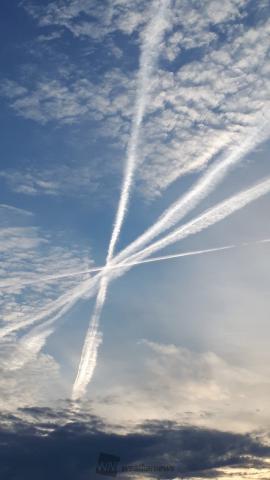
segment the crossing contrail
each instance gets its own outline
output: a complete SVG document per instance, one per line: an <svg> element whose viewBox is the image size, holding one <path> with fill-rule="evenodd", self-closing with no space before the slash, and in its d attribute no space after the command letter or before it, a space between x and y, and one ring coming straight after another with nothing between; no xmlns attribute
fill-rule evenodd
<svg viewBox="0 0 270 480"><path fill-rule="evenodd" d="M48 337L54 331L52 327L53 325L60 316L55 316L35 327L28 333L22 336L18 343L17 351L10 363L11 368L20 368L28 361L37 355L44 345ZM112 269L123 268L123 266L128 267L138 266L142 264L152 263L186 257L207 254L224 251L237 248L236 244L206 249L196 250L161 256L146 259L142 261L117 265L110 267ZM101 336L98 330L97 322L92 322L91 327L91 335L89 335L89 348L86 352L88 355L93 349L97 352L98 344L96 349L94 346L94 342L99 343L101 342ZM88 360L93 368L97 357L93 357L93 361L89 356ZM105 267L97 267L97 270L102 271Z"/></svg>
<svg viewBox="0 0 270 480"><path fill-rule="evenodd" d="M185 238L190 235L197 233L220 221L248 204L264 195L270 191L270 178L267 179L246 190L243 191L218 204L185 225L178 228L169 234L132 256L128 258L128 262L138 261L153 254L157 251L168 246L177 241ZM85 392L93 371L93 363L91 363L91 369L87 370L86 360L89 351L85 350L85 357L82 356L81 369L78 374L73 392L73 399L79 399ZM86 345L93 345L92 337L88 337ZM93 323L95 332L97 328L95 316ZM124 268L124 272L130 267Z"/></svg>
<svg viewBox="0 0 270 480"><path fill-rule="evenodd" d="M155 223L117 255L118 262L126 258L137 251L159 235L173 226L189 213L202 200L209 195L222 180L227 173L229 169L233 168L248 152L254 148L268 136L269 130L269 124L267 121L264 126L256 131L250 138L237 147L233 152L224 154L219 161L216 161L187 193L182 196L168 208L159 218ZM58 279L97 272L104 269L104 267L95 267L85 270L74 272L68 272L56 275L48 275L43 277L29 278L16 277L0 281L0 288L6 288L14 286L29 285L50 282ZM109 271L113 268L119 268L118 266L114 267L110 266Z"/></svg>
<svg viewBox="0 0 270 480"><path fill-rule="evenodd" d="M191 221L183 225L158 241L148 246L147 248L128 258L119 264L117 264L119 258L122 252L114 257L113 261L110 265L110 277L119 277L127 270L161 249L189 236L189 235L197 233L223 219L255 200L268 193L270 189L270 179L268 178L262 182L229 198L213 207ZM84 295L90 296L96 292L104 267L96 267L96 271L100 270L97 275L80 283L72 292L68 292L62 295L56 300L51 302L50 306L30 319L12 323L4 327L0 331L0 338L5 336L13 332L30 326L46 318L55 313L55 319L59 318L67 311ZM254 243L263 243L270 242L268 238ZM87 270L82 273L89 273Z"/></svg>
<svg viewBox="0 0 270 480"><path fill-rule="evenodd" d="M97 356L97 350L101 340L101 336L98 332L99 319L106 299L109 278L106 274L106 266L110 264L117 243L127 210L137 162L138 152L138 148L141 132L141 127L149 99L150 87L152 76L159 54L159 45L161 44L165 30L167 27L167 13L171 0L155 0L152 7L151 18L144 32L138 77L137 92L135 104L135 110L132 122L130 138L127 151L127 157L118 207L106 258L106 265L101 279L93 314L85 340L77 375L73 387L73 399L79 398L85 391L87 386L91 379L95 368Z"/></svg>
<svg viewBox="0 0 270 480"><path fill-rule="evenodd" d="M10 368L20 368L28 361L36 356L40 351L44 345L48 337L54 332L53 325L59 317L58 315L35 327L28 333L22 336L18 343L17 352L10 363ZM144 259L140 261L129 263L115 265L110 267L110 270L119 269L123 269L123 267L135 267L144 264L153 263L187 257L215 253L261 244L270 243L270 238L264 239L223 246L206 249L188 251L175 254L166 255ZM98 336L98 332L93 324L91 340L101 341L101 337ZM105 266L95 267L95 271L102 271ZM81 274L81 272L76 272L71 275ZM86 271L82 273L88 273Z"/></svg>
<svg viewBox="0 0 270 480"><path fill-rule="evenodd" d="M190 251L181 253L162 256L149 258L139 261L121 263L113 265L107 266L106 269L109 271L123 268L129 266L138 266L142 264L153 263L165 260L176 259L182 257L202 254L207 253L217 252L223 250L259 244L269 243L270 239L266 239L249 242L245 242L239 245L230 245L222 247L218 247L207 249ZM39 283L45 283L57 280L63 278L80 276L92 273L101 272L105 269L105 265L91 268L86 270L71 272L64 273L59 275L41 277L40 281L35 278L34 280L28 279L26 281L22 278L16 279L16 285L32 284ZM13 283L7 283L2 285L2 287L9 286Z"/></svg>

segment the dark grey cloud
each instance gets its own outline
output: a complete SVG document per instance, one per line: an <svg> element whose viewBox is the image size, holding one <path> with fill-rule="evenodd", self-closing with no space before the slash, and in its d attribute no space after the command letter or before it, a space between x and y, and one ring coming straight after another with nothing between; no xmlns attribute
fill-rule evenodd
<svg viewBox="0 0 270 480"><path fill-rule="evenodd" d="M172 422L151 422L140 425L136 431L125 433L121 427L113 430L98 417L88 412L72 413L68 410L55 411L50 408L24 408L15 415L2 415L0 434L0 478L4 480L30 480L34 479L45 480L73 479L82 480L103 477L95 473L99 453L104 452L120 457L120 470L122 465L142 464L149 465L175 465L175 470L172 474L152 473L150 478L187 478L191 477L219 478L218 468L232 466L264 468L264 459L270 455L270 448L262 444L258 439L248 435L199 428L191 426L181 426ZM128 478L123 474L119 474L119 478Z"/></svg>

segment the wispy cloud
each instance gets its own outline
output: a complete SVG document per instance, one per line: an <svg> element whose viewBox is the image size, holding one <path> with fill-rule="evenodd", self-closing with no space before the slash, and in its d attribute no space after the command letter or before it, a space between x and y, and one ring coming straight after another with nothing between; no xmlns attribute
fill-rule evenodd
<svg viewBox="0 0 270 480"><path fill-rule="evenodd" d="M108 193L101 191L101 186L107 182L107 178L112 176L117 167L112 163L108 166L105 159L103 163L92 158L90 164L86 165L85 162L69 162L69 164L60 164L42 168L27 166L23 169L3 169L0 173L0 177L8 186L13 192L30 196L39 196L44 195L54 197L56 196L67 197L85 198L96 194L99 200L108 200Z"/></svg>
<svg viewBox="0 0 270 480"><path fill-rule="evenodd" d="M36 73L33 80L23 79L24 84L20 85L17 80L3 79L0 85L0 94L8 99L10 106L16 114L44 125L50 121L62 125L68 125L89 119L96 123L96 134L105 135L119 141L124 138L127 128L127 120L131 116L132 104L132 93L134 85L133 74L125 73L116 68L107 70L99 82L88 77L89 71L77 72L75 67L71 66L71 72L67 74L64 69L51 77L46 74L39 79L40 73Z"/></svg>
<svg viewBox="0 0 270 480"><path fill-rule="evenodd" d="M237 24L232 35L225 27L226 42L222 42L219 37L208 49L202 51L200 58L186 63L179 68L173 65L170 70L160 70L154 90L148 120L144 128L143 158L147 158L147 163L140 166L141 187L147 196L155 196L178 178L191 172L201 171L215 156L238 146L256 133L267 117L270 85L268 76L269 24L267 20L254 28ZM181 63L181 52L175 62ZM179 46L183 45L180 39ZM251 55L256 50L256 55Z"/></svg>

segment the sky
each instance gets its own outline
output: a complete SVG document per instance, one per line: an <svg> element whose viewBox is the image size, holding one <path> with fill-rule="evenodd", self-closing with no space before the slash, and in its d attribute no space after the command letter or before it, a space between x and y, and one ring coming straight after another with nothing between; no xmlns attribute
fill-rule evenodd
<svg viewBox="0 0 270 480"><path fill-rule="evenodd" d="M270 145L270 6L268 0L32 0L2 0L0 22L0 121L1 139L0 186L0 372L0 476L2 480L92 479L107 478L96 471L100 452L119 457L118 478L129 479L265 479L270 477L269 353L270 189L269 149ZM125 472L123 466L149 465L173 465L172 472Z"/></svg>

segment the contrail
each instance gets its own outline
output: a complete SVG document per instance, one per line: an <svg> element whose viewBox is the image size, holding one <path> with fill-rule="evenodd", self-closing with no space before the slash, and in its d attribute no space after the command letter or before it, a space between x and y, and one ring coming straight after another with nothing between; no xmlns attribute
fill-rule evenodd
<svg viewBox="0 0 270 480"><path fill-rule="evenodd" d="M78 299L76 296L72 301L67 303L63 309L58 312L58 314L48 320L44 323L34 328L20 339L18 347L18 354L14 356L11 368L19 368L39 352L44 345L47 338L53 331L51 328L58 318L62 316ZM111 265L110 270L120 269L137 266L143 264L169 260L184 257L193 256L218 252L260 244L270 243L270 239L268 238L249 242L244 242L238 245L227 245L225 246L199 250L194 250L173 254L149 258L140 261L128 262L123 264ZM78 275L88 273L93 270L98 272L103 270L105 266L102 266L81 272L68 273L65 275ZM5 335L20 328L25 327L30 323L25 321L22 326L16 328L17 325L14 325L15 328L5 333ZM93 327L92 338L98 334ZM81 285L78 287L82 290Z"/></svg>
<svg viewBox="0 0 270 480"><path fill-rule="evenodd" d="M159 46L162 41L165 30L168 24L166 18L169 8L171 0L155 0L152 7L151 19L145 29L143 36L143 40L138 77L138 82L137 93L135 103L135 112L133 118L130 138L127 151L127 158L122 185L119 203L107 255L107 262L109 262L113 256L115 247L118 240L127 209L136 166L138 158L137 153L141 130L141 127L149 100L150 87L152 75L159 55Z"/></svg>
<svg viewBox="0 0 270 480"><path fill-rule="evenodd" d="M70 296L70 293L63 295L53 302L51 304L46 310L41 312L28 320L23 320L20 322L10 324L0 329L0 339L16 331L24 329L35 324L54 313L53 317L43 323L32 330L31 333L38 332L42 329L47 328L56 322L60 318L87 292L93 295L98 287L99 275L80 284ZM201 250L192 250L188 252L184 252L170 255L165 255L158 257L149 258L141 261L137 261L130 263L111 265L105 268L112 270L122 269L128 267L132 267L143 264L163 261L177 258L216 252L233 248L235 247L229 244L228 246L218 247ZM67 273L59 276L61 277L74 276L95 272L102 272L106 266L101 267L94 267L91 269L80 272ZM266 242L269 240L266 239L261 242ZM53 277L54 280L59 277Z"/></svg>
<svg viewBox="0 0 270 480"><path fill-rule="evenodd" d="M198 233L212 225L213 225L257 199L270 192L270 177L250 188L239 193L221 202L182 226L174 230L169 234L128 258L129 263L140 261L144 258L154 254L155 252L189 236Z"/></svg>
<svg viewBox="0 0 270 480"><path fill-rule="evenodd" d="M130 139L128 144L127 153L127 157L120 196L118 207L106 258L106 265L109 265L114 253L115 247L117 243L127 210L136 166L138 160L137 155L138 145L140 140L141 128L149 98L151 78L159 55L159 47L168 24L166 17L171 0L154 0L150 21L145 29L140 60L140 65L138 75L138 82L135 106L135 111L132 122ZM74 400L80 397L85 391L87 386L90 381L95 368L97 356L97 350L102 338L98 332L99 320L106 297L108 285L108 279L105 266L104 274L101 279L99 289L93 314L84 344L77 375L74 383L72 396Z"/></svg>
<svg viewBox="0 0 270 480"><path fill-rule="evenodd" d="M10 334L18 330L23 329L35 324L51 315L55 314L55 320L59 318L66 312L82 297L87 294L90 295L95 293L97 289L99 282L99 274L94 277L82 282L75 288L71 292L69 291L50 303L46 308L32 317L26 320L22 320L18 322L11 322L0 330L0 338Z"/></svg>
<svg viewBox="0 0 270 480"><path fill-rule="evenodd" d="M262 127L259 129L244 142L238 146L230 153L223 154L220 160L215 162L188 192L183 195L166 210L153 225L134 241L127 246L117 257L117 262L123 259L139 250L139 248L143 247L153 239L177 223L199 204L199 202L208 196L224 178L229 170L241 161L244 156L269 136L269 121L265 121Z"/></svg>
<svg viewBox="0 0 270 480"><path fill-rule="evenodd" d="M42 277L39 282L36 278L32 280L31 279L23 280L25 279L14 279L14 283L15 281L17 286L19 280L21 285L27 284L44 283L57 280L63 278L80 276L96 272L101 272L105 270L109 271L122 268L128 266L137 266L142 264L156 262L164 260L173 259L178 258L184 256L196 255L204 253L213 252L226 249L232 246L225 246L223 247L218 247L209 249L199 250L190 251L177 254L168 255L156 257L151 258L140 261L136 261L131 263L121 263L113 265L111 264L107 266L99 266L86 270L71 272L64 273L59 275L52 276ZM12 283L3 284L4 287L12 285ZM263 241L267 243L267 239Z"/></svg>
<svg viewBox="0 0 270 480"><path fill-rule="evenodd" d="M61 274L40 276L40 277L36 274L31 278L17 277L9 278L6 280L0 281L0 288L4 289L6 288L31 285L38 284L54 282L56 280L72 277L85 275L91 273L98 272L105 267L94 267L87 270L77 271L72 272L68 271Z"/></svg>
<svg viewBox="0 0 270 480"><path fill-rule="evenodd" d="M125 257L128 254L133 252L141 246L148 242L160 233L176 223L216 186L226 173L226 171L261 140L260 134L258 140L254 138L247 142L235 152L231 154L223 160L215 164L204 176L191 191L186 194L179 202L175 202L160 218L157 223L148 230L138 239L121 252L118 261ZM4 335L20 328L22 328L42 319L50 314L58 308L57 302L59 305L64 302L70 301L70 294L62 296L54 305L54 301L51 308L48 312L42 312L36 318L13 325L9 326L5 331ZM78 298L87 292L88 281L84 282L76 290L75 295L71 297L71 302L58 313L55 318L59 318L62 314L76 302ZM90 271L99 271L94 268ZM93 281L91 278L89 287Z"/></svg>
<svg viewBox="0 0 270 480"><path fill-rule="evenodd" d="M51 318L42 324L35 327L28 333L22 337L19 341L17 349L16 348L17 353L10 362L10 366L13 368L20 368L28 361L37 355L44 345L48 336L53 332L52 326L60 316L58 315ZM125 267L132 267L144 264L170 260L178 258L207 254L224 251L237 248L237 245L227 245L225 246L184 252L180 253L161 256L150 258L137 262L116 265L108 268L117 269ZM97 352L97 348L94 347L94 342L101 342L101 337L98 331L98 327L96 321L91 323L91 335L89 335L89 349L85 351L87 355L93 350ZM95 365L96 357L93 357L93 359L89 356L88 360L93 369ZM98 270L102 271L105 267L97 267ZM266 243L266 240L261 241ZM65 312L61 312L62 315Z"/></svg>
<svg viewBox="0 0 270 480"><path fill-rule="evenodd" d="M142 264L151 263L188 256L197 255L205 253L209 253L234 248L266 243L270 243L270 239L266 239L249 242L245 242L239 245L230 245L222 247L218 247L207 249L190 251L181 253L162 256L149 258L141 261L128 262L122 263L106 266L106 270L109 272L116 269L121 269L128 266L138 266ZM36 278L32 280L30 279L25 280L22 278L14 279L14 283L15 281L17 286L19 281L23 286L25 283L30 284L40 283L44 282L44 283L68 277L75 277L97 272L101 272L105 270L105 265L102 266L99 266L86 270L71 272L67 272L59 275L42 277L39 282ZM12 283L5 283L2 287L10 286L14 284Z"/></svg>

